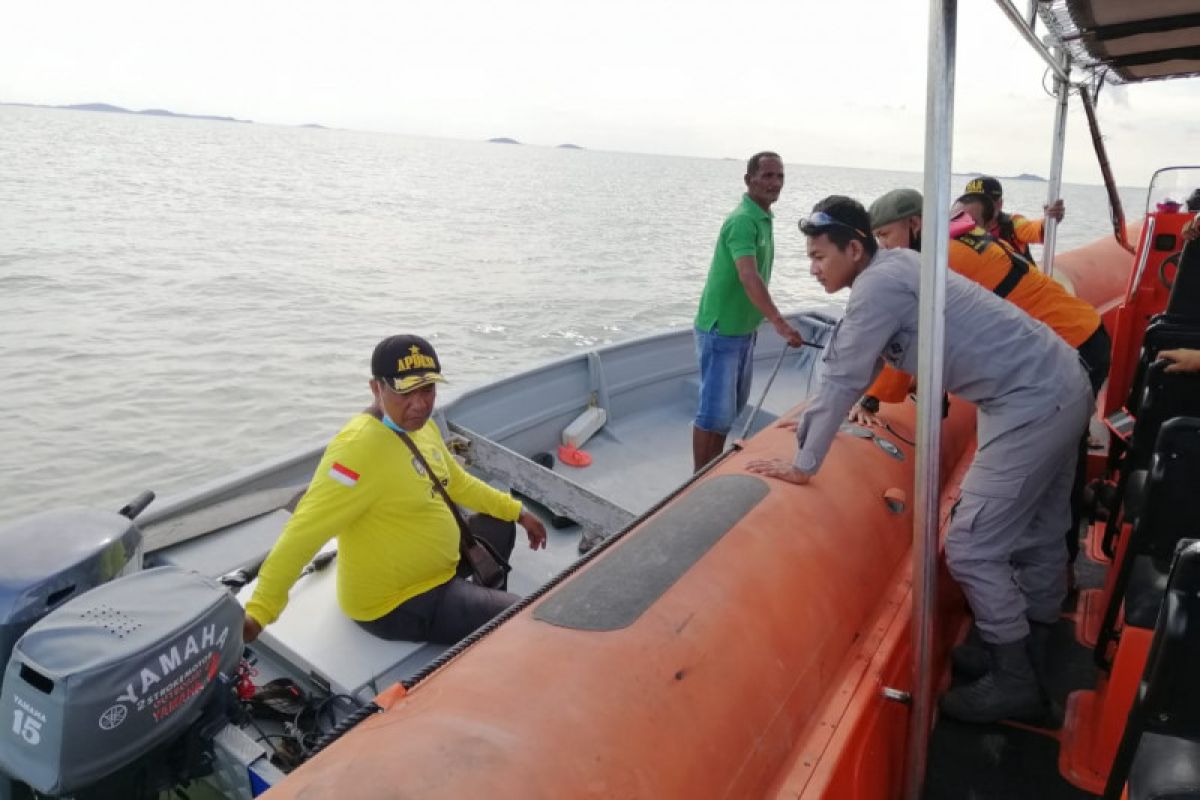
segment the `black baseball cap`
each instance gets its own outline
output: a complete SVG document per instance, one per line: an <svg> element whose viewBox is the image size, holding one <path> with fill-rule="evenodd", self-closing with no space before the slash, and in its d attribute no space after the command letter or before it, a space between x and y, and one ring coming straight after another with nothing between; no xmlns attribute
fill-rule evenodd
<svg viewBox="0 0 1200 800"><path fill-rule="evenodd" d="M984 195L989 197L994 200L1000 200L1003 196L1002 186L999 180L991 176L980 176L969 181L963 191L963 196L974 195Z"/></svg>
<svg viewBox="0 0 1200 800"><path fill-rule="evenodd" d="M435 382L444 382L439 359L430 343L420 336L405 334L391 336L378 343L372 355L371 368L373 377L386 383L397 392L406 393Z"/></svg>

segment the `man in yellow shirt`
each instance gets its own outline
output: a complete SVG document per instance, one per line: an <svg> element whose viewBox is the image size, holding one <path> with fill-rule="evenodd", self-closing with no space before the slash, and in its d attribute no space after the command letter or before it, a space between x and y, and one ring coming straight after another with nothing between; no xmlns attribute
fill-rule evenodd
<svg viewBox="0 0 1200 800"><path fill-rule="evenodd" d="M436 397L436 384L443 381L440 362L430 343L419 336L397 335L378 343L371 359L373 406L350 420L327 447L304 497L260 570L256 591L246 606L244 641L251 641L284 610L290 588L315 554L332 538L338 537L338 602L344 612L366 630L382 638L453 643L475 630L518 599L515 594L470 583L459 558L460 530L453 514L422 465L396 432L405 431L455 503L507 522L507 542L493 542L507 559L515 534L511 523L516 520L525 529L531 549L545 548L546 533L542 523L515 499L469 474L453 459L431 417Z"/></svg>

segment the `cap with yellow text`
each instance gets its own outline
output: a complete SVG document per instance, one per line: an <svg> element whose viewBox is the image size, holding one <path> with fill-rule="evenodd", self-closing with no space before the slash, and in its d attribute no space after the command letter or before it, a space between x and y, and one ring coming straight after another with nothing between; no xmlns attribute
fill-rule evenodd
<svg viewBox="0 0 1200 800"><path fill-rule="evenodd" d="M980 176L969 181L968 182L963 192L963 196L976 195L984 195L994 200L1000 200L1003 196L1002 186L999 180L990 176Z"/></svg>
<svg viewBox="0 0 1200 800"><path fill-rule="evenodd" d="M400 393L406 393L430 384L445 381L441 373L440 361L434 349L426 339L416 335L405 334L388 337L377 344L372 356L371 363L372 375Z"/></svg>

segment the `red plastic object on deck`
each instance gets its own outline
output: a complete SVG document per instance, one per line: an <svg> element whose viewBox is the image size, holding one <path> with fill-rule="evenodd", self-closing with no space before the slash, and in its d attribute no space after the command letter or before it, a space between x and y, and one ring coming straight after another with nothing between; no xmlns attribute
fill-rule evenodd
<svg viewBox="0 0 1200 800"><path fill-rule="evenodd" d="M558 457L561 462L569 466L581 468L590 466L592 462L591 456L587 453L571 445L563 445L558 448Z"/></svg>

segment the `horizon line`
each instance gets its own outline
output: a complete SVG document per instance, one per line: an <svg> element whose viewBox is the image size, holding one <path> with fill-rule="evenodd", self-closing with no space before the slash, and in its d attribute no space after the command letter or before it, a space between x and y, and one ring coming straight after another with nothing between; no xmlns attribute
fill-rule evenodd
<svg viewBox="0 0 1200 800"><path fill-rule="evenodd" d="M159 106L138 110L103 101L57 104L0 100L0 106L35 108L59 111L74 111L94 113L109 113L161 118L166 117L213 122L230 122L296 128L390 135L480 143L501 143L552 149L574 149L593 152L724 161L742 161L746 159L727 156L693 155L660 152L595 148L570 142L551 144L528 142L504 135L476 139L405 131L333 126L315 122L299 123L276 122L237 118L229 115L182 112ZM994 172L983 172L976 170L959 170L952 167L951 174L958 176L991 175L1004 180L1034 180L1048 184L1048 179L1038 174L1024 171L1017 175L1000 175ZM807 162L791 162L802 166L882 172L904 172L921 175L923 170L869 167L841 164L827 164ZM1064 180L1061 182L1079 186L1103 187L1105 184ZM1118 184L1117 188L1140 191L1147 186ZM89 108L85 106L106 106L110 108ZM497 139L512 141L496 142Z"/></svg>

